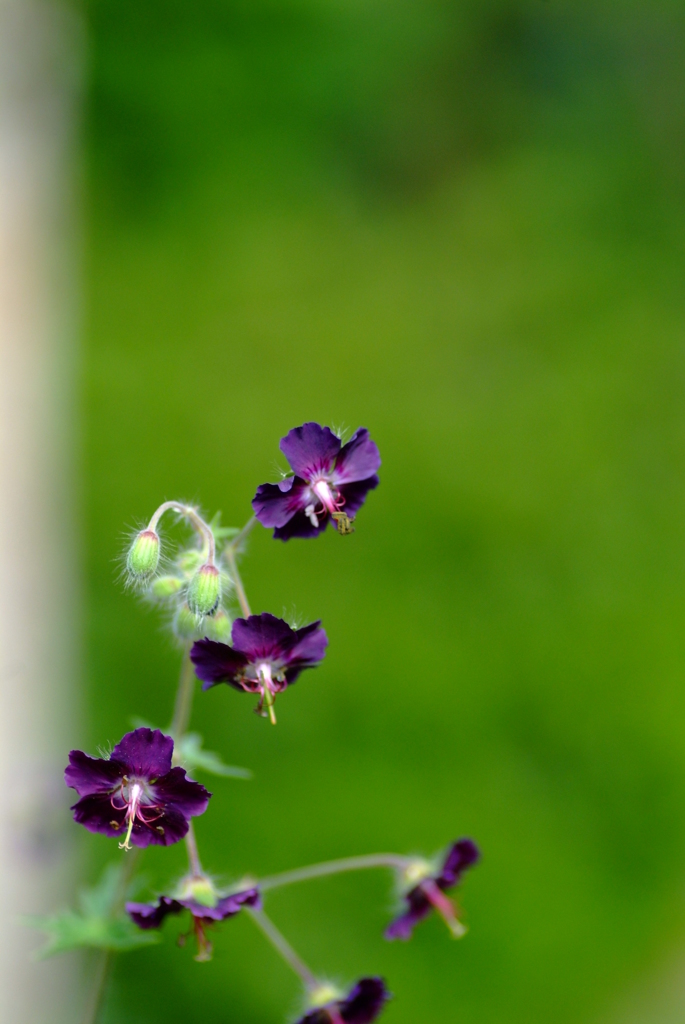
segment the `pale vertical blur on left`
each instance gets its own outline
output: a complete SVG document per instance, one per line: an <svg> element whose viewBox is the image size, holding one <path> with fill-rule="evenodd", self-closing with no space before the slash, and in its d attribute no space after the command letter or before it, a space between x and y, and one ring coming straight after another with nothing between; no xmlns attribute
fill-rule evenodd
<svg viewBox="0 0 685 1024"><path fill-rule="evenodd" d="M75 1019L77 994L76 962L69 956L40 962L32 955L41 940L21 919L26 915L52 911L69 899L69 851L65 794L61 776L67 744L74 739L74 679L77 663L77 555L74 540L74 392L77 313L75 203L75 147L81 43L77 20L68 9L31 0L0 0L0 788L3 809L0 815L0 1021L4 1024L58 1024Z"/></svg>

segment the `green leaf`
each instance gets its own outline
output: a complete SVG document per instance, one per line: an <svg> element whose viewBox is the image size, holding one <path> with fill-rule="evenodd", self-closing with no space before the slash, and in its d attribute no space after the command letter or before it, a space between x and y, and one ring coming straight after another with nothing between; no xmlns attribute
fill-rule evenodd
<svg viewBox="0 0 685 1024"><path fill-rule="evenodd" d="M96 886L81 891L78 898L79 910L66 909L51 915L29 917L25 923L47 934L47 942L36 955L41 958L83 947L122 951L156 943L160 938L158 932L140 930L123 911L114 909L120 890L121 866L111 863L106 868Z"/></svg>
<svg viewBox="0 0 685 1024"><path fill-rule="evenodd" d="M217 541L231 538L240 533L240 528L226 527L222 527L220 524L221 512L217 512L210 522L210 526Z"/></svg>
<svg viewBox="0 0 685 1024"><path fill-rule="evenodd" d="M198 733L192 732L184 735L177 747L178 758L182 766L189 772L200 770L219 776L245 779L249 779L253 776L249 769L224 764L219 754L202 748L202 736Z"/></svg>

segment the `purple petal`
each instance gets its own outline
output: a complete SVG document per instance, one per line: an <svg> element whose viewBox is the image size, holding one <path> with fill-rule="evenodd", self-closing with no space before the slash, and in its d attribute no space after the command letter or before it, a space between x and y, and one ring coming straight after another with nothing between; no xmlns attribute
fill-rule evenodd
<svg viewBox="0 0 685 1024"><path fill-rule="evenodd" d="M296 631L296 641L293 647L287 653L287 667L284 674L289 685L295 682L302 670L318 665L325 655L328 641L325 631L320 627L320 620Z"/></svg>
<svg viewBox="0 0 685 1024"><path fill-rule="evenodd" d="M115 761L91 757L79 750L72 750L69 755L70 765L66 768L64 777L67 786L75 789L80 797L92 794L105 792L110 793L120 782L126 770L124 766Z"/></svg>
<svg viewBox="0 0 685 1024"><path fill-rule="evenodd" d="M346 1024L368 1024L377 1018L390 995L382 979L377 977L362 978L354 987L348 995L345 1001L340 1004L340 1016Z"/></svg>
<svg viewBox="0 0 685 1024"><path fill-rule="evenodd" d="M194 643L190 652L190 658L195 668L196 676L205 683L204 690L220 682L226 682L241 690L240 684L236 680L236 675L247 663L247 659L242 653L234 651L229 645L205 638Z"/></svg>
<svg viewBox="0 0 685 1024"><path fill-rule="evenodd" d="M160 927L167 914L178 914L183 908L181 903L163 895L156 904L129 902L125 903L125 909L136 925L142 929L146 930Z"/></svg>
<svg viewBox="0 0 685 1024"><path fill-rule="evenodd" d="M266 528L283 527L297 513L303 510L312 500L311 492L307 483L298 477L290 477L276 484L266 483L259 486L255 496L252 501L252 505L255 515Z"/></svg>
<svg viewBox="0 0 685 1024"><path fill-rule="evenodd" d="M171 767L173 748L173 738L165 735L159 730L141 727L125 735L112 751L111 760L119 761L126 766L128 773L141 777L155 778L168 772Z"/></svg>
<svg viewBox="0 0 685 1024"><path fill-rule="evenodd" d="M335 462L333 473L333 481L337 485L365 480L374 475L382 463L377 446L369 437L367 428L359 428L347 444L342 447Z"/></svg>
<svg viewBox="0 0 685 1024"><path fill-rule="evenodd" d="M379 483L379 478L375 475L364 480L352 483L342 485L339 489L341 495L345 502L343 510L352 518L359 509L364 504L368 491L377 487Z"/></svg>
<svg viewBox="0 0 685 1024"><path fill-rule="evenodd" d="M296 513L284 525L278 528L274 529L273 538L286 541L292 538L309 538L316 537L325 530L328 525L330 517L326 515L319 517L319 522L318 526L313 525L309 518L302 511Z"/></svg>
<svg viewBox="0 0 685 1024"><path fill-rule="evenodd" d="M432 905L418 886L407 894L405 898L409 908L391 923L385 931L385 938L389 940L397 939L405 941L410 939L414 927L430 913Z"/></svg>
<svg viewBox="0 0 685 1024"><path fill-rule="evenodd" d="M258 888L252 888L225 897L219 901L215 907L209 907L194 900L181 900L182 905L191 911L194 917L219 921L236 915L241 909L245 905L259 909L261 905L261 898Z"/></svg>
<svg viewBox="0 0 685 1024"><path fill-rule="evenodd" d="M155 798L164 809L165 816L174 810L186 818L202 814L206 809L211 795L203 785L187 778L185 770L180 767L174 767L157 781L151 788Z"/></svg>
<svg viewBox="0 0 685 1024"><path fill-rule="evenodd" d="M249 662L272 659L295 642L294 632L285 621L269 613L262 613L258 615L251 615L248 619L238 618L233 622L231 638L234 648L245 656Z"/></svg>
<svg viewBox="0 0 685 1024"><path fill-rule="evenodd" d="M280 447L296 475L308 481L315 476L329 472L341 448L340 439L327 427L321 427L318 423L308 422L300 427L292 429L280 442Z"/></svg>
<svg viewBox="0 0 685 1024"><path fill-rule="evenodd" d="M122 836L125 832L125 810L119 810L114 808L111 803L109 794L101 794L95 793L84 796L71 808L74 820L92 832L106 835L111 837Z"/></svg>
<svg viewBox="0 0 685 1024"><path fill-rule="evenodd" d="M463 872L477 863L480 857L480 852L476 844L470 838L464 838L454 843L447 854L440 874L436 879L436 884L442 889L450 888L458 883Z"/></svg>

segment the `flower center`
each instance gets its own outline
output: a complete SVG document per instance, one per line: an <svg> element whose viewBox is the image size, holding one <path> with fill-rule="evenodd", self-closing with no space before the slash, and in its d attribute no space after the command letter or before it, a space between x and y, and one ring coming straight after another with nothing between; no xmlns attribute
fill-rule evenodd
<svg viewBox="0 0 685 1024"><path fill-rule="evenodd" d="M137 821L149 827L162 816L162 812L148 816L147 811L157 811L160 806L149 801L145 783L140 780L132 780L124 775L120 788L112 794L110 801L113 808L119 811L125 810L125 816L124 820L127 825L127 831L123 843L118 844L120 849L131 850L130 840L134 825ZM112 822L112 826L119 827L119 822ZM156 826L157 830L163 833L163 827ZM141 803L145 797L146 803Z"/></svg>
<svg viewBox="0 0 685 1024"><path fill-rule="evenodd" d="M265 708L272 725L277 723L274 709L274 692L275 688L272 678L270 662L262 662L257 665L257 674L262 696L258 710L262 713Z"/></svg>
<svg viewBox="0 0 685 1024"><path fill-rule="evenodd" d="M319 516L329 513L337 526L338 532L344 535L354 532L351 519L342 509L345 502L337 490L331 486L327 480L320 478L312 483L311 488L314 493L321 503L320 509L313 503L308 504L303 511L315 528L319 527Z"/></svg>

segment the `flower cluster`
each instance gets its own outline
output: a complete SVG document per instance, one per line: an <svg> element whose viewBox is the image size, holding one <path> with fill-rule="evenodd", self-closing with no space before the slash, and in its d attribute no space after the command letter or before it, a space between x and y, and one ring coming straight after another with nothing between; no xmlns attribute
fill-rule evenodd
<svg viewBox="0 0 685 1024"><path fill-rule="evenodd" d="M457 909L446 894L478 859L479 851L471 839L460 839L437 861L399 855L370 855L306 867L258 881L251 879L222 889L202 867L192 821L207 810L211 794L189 774L199 768L235 775L212 754L199 755L197 734L187 733L196 678L206 691L220 683L258 697L256 711L276 724L274 701L306 671L320 665L329 642L319 620L297 629L267 611L252 615L236 561L255 522L274 530L274 539L313 538L324 532L330 520L339 534L349 535L369 491L378 486L379 452L365 428L359 428L345 445L329 428L310 421L290 431L279 443L293 473L278 483L260 484L252 502L254 516L241 531L221 528L216 520L208 523L194 506L165 501L133 540L126 559L127 581L170 609L174 635L184 643L184 660L172 724L167 731L142 726L126 734L106 757L92 757L79 750L71 751L64 779L80 798L72 807L74 820L90 831L119 839L121 850L186 841L190 869L175 885L148 902L125 901L126 885L111 913L127 913L116 934L109 928L108 949L135 945L126 928L156 934L170 915L187 915L191 928L178 939L182 945L190 932L196 937L196 960L207 961L213 952L208 930L243 911L248 913L299 976L305 991L305 1007L297 1024L368 1024L379 1016L390 995L383 979L371 976L360 979L345 992L319 979L302 961L263 910L264 893L279 886L327 874L370 867L389 867L395 874L402 906L385 933L387 939L409 939L416 924L434 909L442 916L455 938L466 932ZM195 541L170 559L163 551L157 524L168 511L186 520L195 531ZM234 618L233 599L242 613Z"/></svg>

